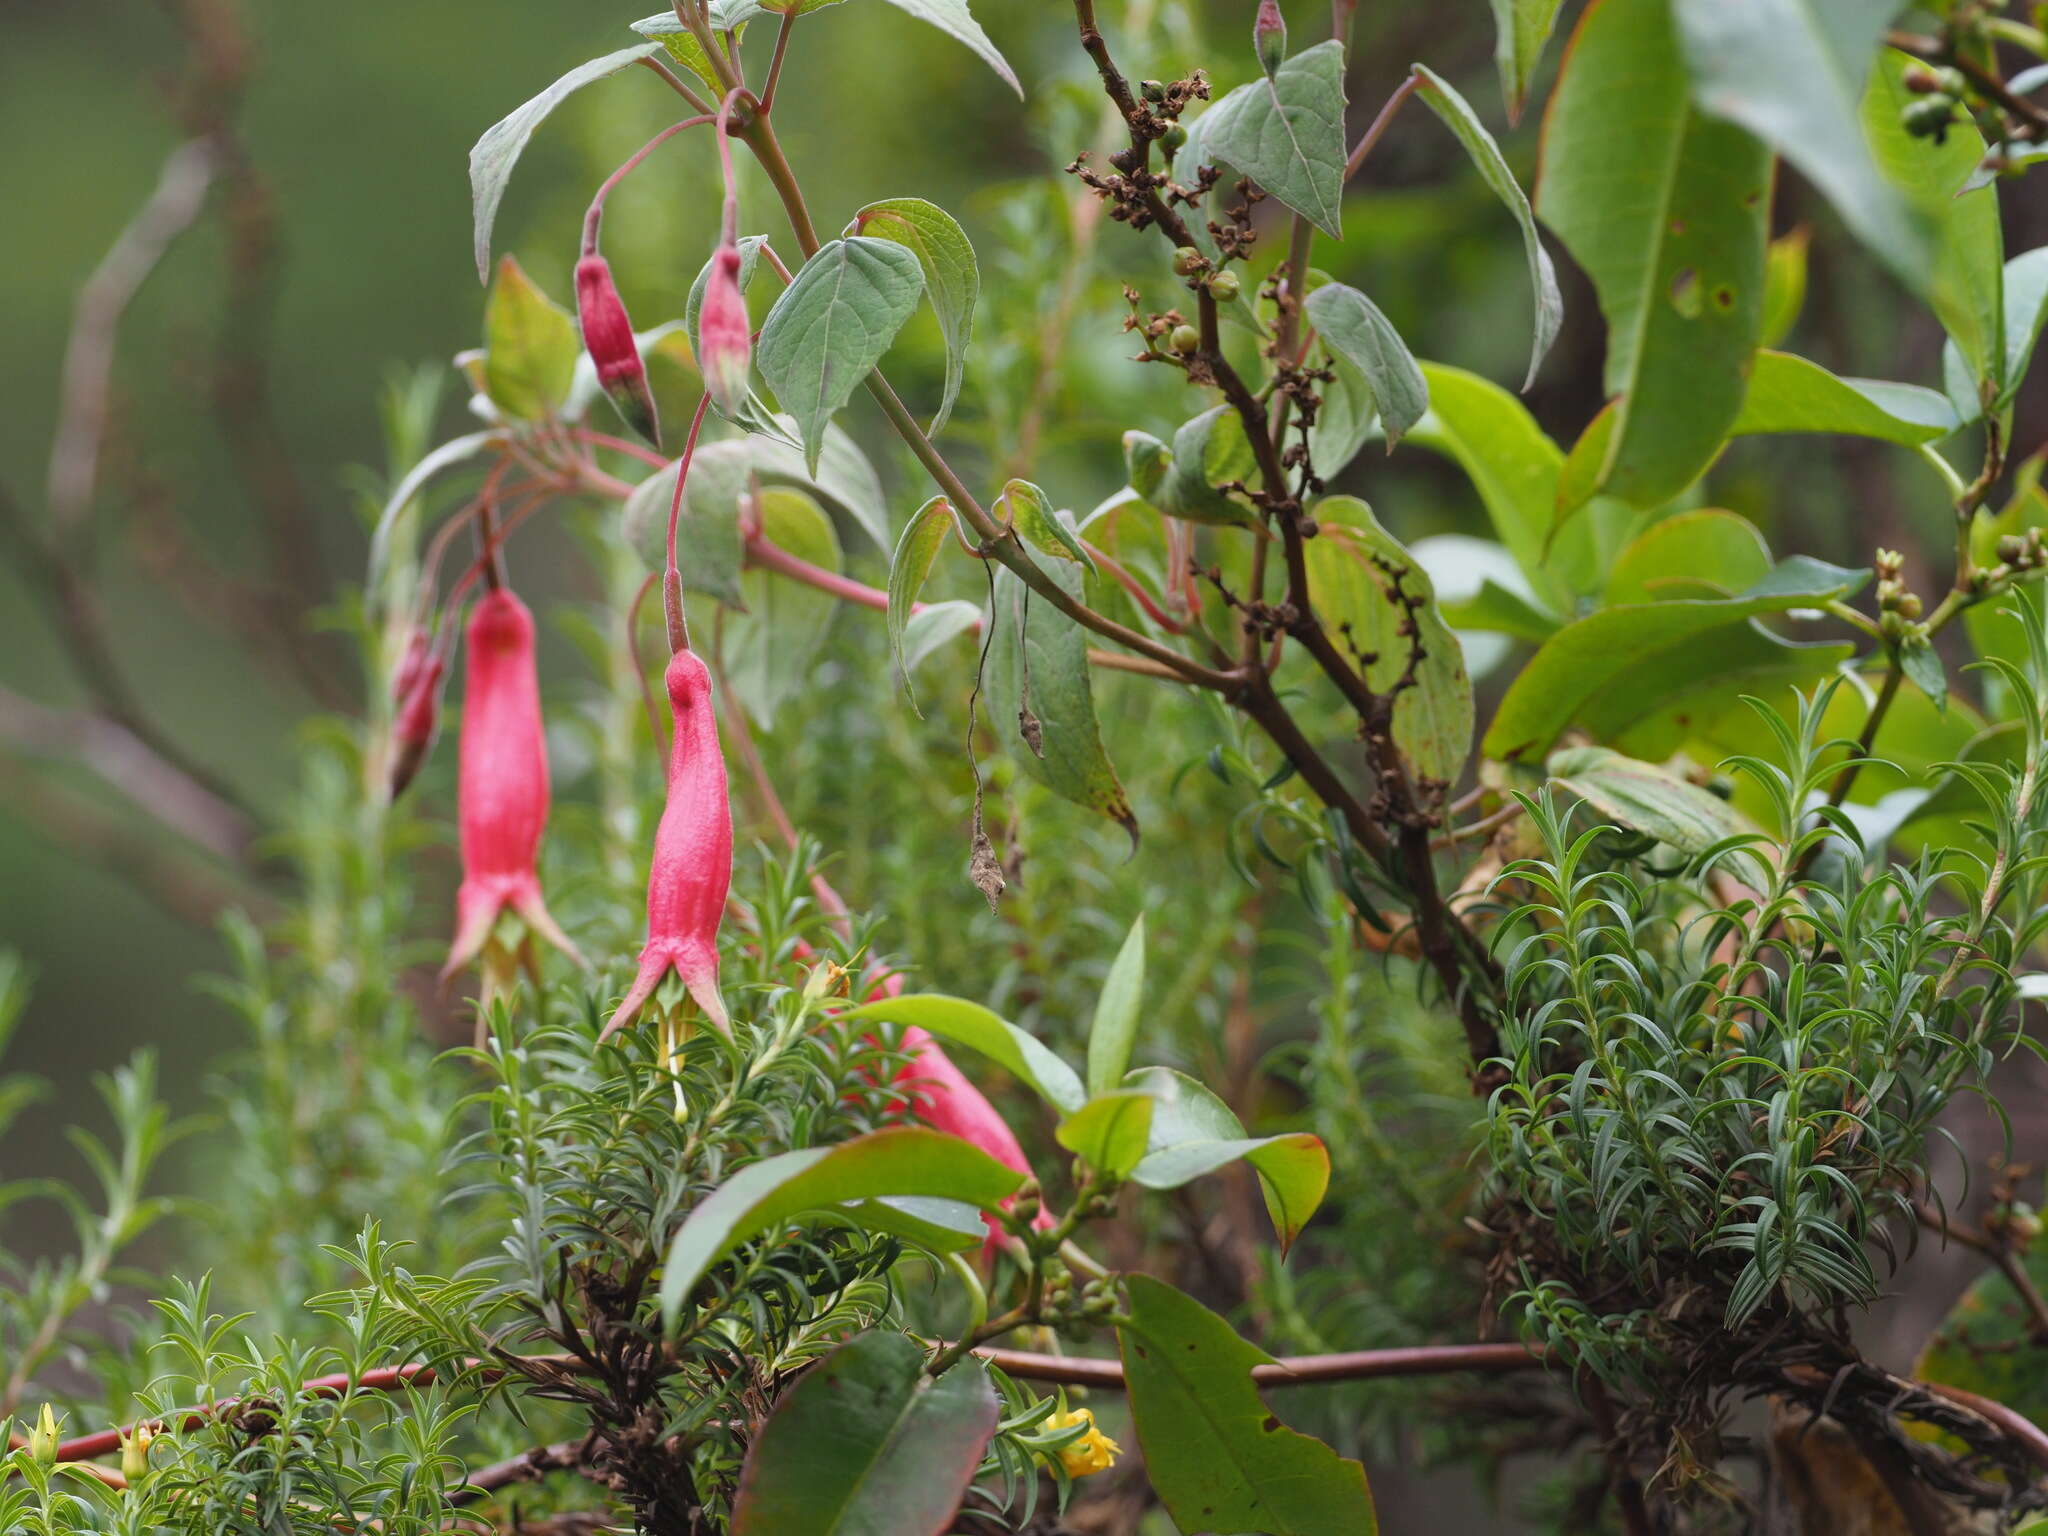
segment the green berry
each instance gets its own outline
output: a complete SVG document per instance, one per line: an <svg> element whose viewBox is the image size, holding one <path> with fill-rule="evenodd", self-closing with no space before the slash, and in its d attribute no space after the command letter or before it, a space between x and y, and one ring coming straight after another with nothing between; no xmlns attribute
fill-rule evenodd
<svg viewBox="0 0 2048 1536"><path fill-rule="evenodd" d="M1160 141L1165 150L1170 153L1179 151L1187 143L1188 134L1186 128L1175 121L1167 127L1160 137Z"/></svg>
<svg viewBox="0 0 2048 1536"><path fill-rule="evenodd" d="M1184 276L1191 275L1203 269L1207 264L1206 259L1197 248L1190 246L1183 246L1176 249L1173 260L1173 270L1178 274Z"/></svg>
<svg viewBox="0 0 2048 1536"><path fill-rule="evenodd" d="M1185 355L1194 353L1201 346L1200 332L1191 324L1183 323L1174 328L1169 338L1169 344L1175 352Z"/></svg>
<svg viewBox="0 0 2048 1536"><path fill-rule="evenodd" d="M1211 297L1219 302L1226 303L1234 301L1238 296L1240 289L1239 279L1235 273L1225 270L1214 274L1207 280L1207 288Z"/></svg>

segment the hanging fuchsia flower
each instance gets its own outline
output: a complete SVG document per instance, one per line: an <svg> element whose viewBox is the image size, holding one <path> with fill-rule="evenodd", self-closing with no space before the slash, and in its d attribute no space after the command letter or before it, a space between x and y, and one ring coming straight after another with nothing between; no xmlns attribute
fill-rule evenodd
<svg viewBox="0 0 2048 1536"><path fill-rule="evenodd" d="M647 895L648 936L633 985L603 1032L606 1037L634 1018L670 977L722 1034L730 1030L718 983L718 930L730 888L733 836L725 765L719 740L709 671L696 653L682 649L673 655L665 676L674 719L666 805L656 835ZM684 1036L683 997L674 997L663 1006L664 1046L672 1062Z"/></svg>
<svg viewBox="0 0 2048 1536"><path fill-rule="evenodd" d="M581 257L574 272L579 318L585 347L595 367L599 382L628 424L658 448L660 444L657 410L627 312L622 302L608 264L602 256L592 252Z"/></svg>
<svg viewBox="0 0 2048 1536"><path fill-rule="evenodd" d="M430 752L438 731L441 693L446 664L431 647L424 631L416 631L410 639L393 681L393 695L398 704L393 720L388 785L389 796L395 800L411 783Z"/></svg>
<svg viewBox="0 0 2048 1536"><path fill-rule="evenodd" d="M486 998L509 984L514 965L536 969L529 933L509 943L499 936L499 921L508 911L580 965L587 963L548 913L538 881L536 861L549 810L550 782L537 676L534 619L525 604L509 590L499 588L476 603L467 628L468 668L460 743L458 816L464 877L457 896L457 931L442 975L447 978L481 956L484 962Z"/></svg>
<svg viewBox="0 0 2048 1536"><path fill-rule="evenodd" d="M706 386L720 413L730 418L736 414L747 396L751 362L751 326L739 279L743 260L736 244L729 239L721 243L714 254L699 316L700 366Z"/></svg>

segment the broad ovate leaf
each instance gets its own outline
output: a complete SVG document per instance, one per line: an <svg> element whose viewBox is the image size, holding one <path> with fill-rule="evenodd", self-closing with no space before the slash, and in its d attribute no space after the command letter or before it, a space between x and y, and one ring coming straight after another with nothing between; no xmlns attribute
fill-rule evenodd
<svg viewBox="0 0 2048 1536"><path fill-rule="evenodd" d="M1326 346L1357 370L1367 388L1390 450L1428 409L1428 387L1420 367L1392 323L1363 293L1346 285L1330 281L1309 292L1305 302L1307 316Z"/></svg>
<svg viewBox="0 0 2048 1536"><path fill-rule="evenodd" d="M947 351L946 372L941 403L928 431L936 437L948 420L960 390L979 288L978 267L972 245L958 221L937 205L914 197L871 203L855 214L855 232L895 242L914 252L922 268L926 295L932 304Z"/></svg>
<svg viewBox="0 0 2048 1536"><path fill-rule="evenodd" d="M1228 93L1199 117L1200 153L1229 164L1252 179L1282 203L1334 237L1341 238L1341 207L1347 147L1345 141L1344 54L1342 44L1332 39L1301 52L1283 62L1271 78L1263 77Z"/></svg>
<svg viewBox="0 0 2048 1536"><path fill-rule="evenodd" d="M1255 1171L1283 1256L1321 1205L1330 1179L1330 1160L1324 1144L1313 1134L1298 1132L1255 1138L1247 1136L1240 1120L1212 1091L1189 1076L1161 1066L1131 1072L1124 1081L1129 1086L1143 1089L1155 1099L1147 1154L1132 1172L1132 1180L1155 1191L1176 1188L1237 1160L1246 1161Z"/></svg>
<svg viewBox="0 0 2048 1536"><path fill-rule="evenodd" d="M581 347L573 318L535 285L511 255L501 258L486 304L484 378L486 392L502 413L518 421L535 422L555 416L570 396Z"/></svg>

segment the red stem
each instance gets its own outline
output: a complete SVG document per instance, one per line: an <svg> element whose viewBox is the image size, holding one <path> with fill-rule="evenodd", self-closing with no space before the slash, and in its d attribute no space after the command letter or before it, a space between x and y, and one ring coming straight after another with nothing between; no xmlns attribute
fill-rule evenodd
<svg viewBox="0 0 2048 1536"><path fill-rule="evenodd" d="M713 118L707 115L699 115L677 122L656 135L622 164L600 185L587 212L583 232L582 255L587 256L597 253L598 235L605 200L619 182L646 159L655 149L682 130L712 122Z"/></svg>

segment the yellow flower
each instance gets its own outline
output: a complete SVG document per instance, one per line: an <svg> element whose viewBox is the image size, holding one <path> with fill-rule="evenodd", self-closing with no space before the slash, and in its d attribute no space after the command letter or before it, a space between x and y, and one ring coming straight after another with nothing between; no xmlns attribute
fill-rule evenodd
<svg viewBox="0 0 2048 1536"><path fill-rule="evenodd" d="M1078 1478L1111 1468L1120 1452L1120 1446L1095 1426L1091 1411L1086 1408L1054 1413L1045 1422L1048 1429L1057 1431L1077 1426L1085 1426L1085 1433L1061 1447L1057 1452L1062 1467L1069 1477Z"/></svg>

